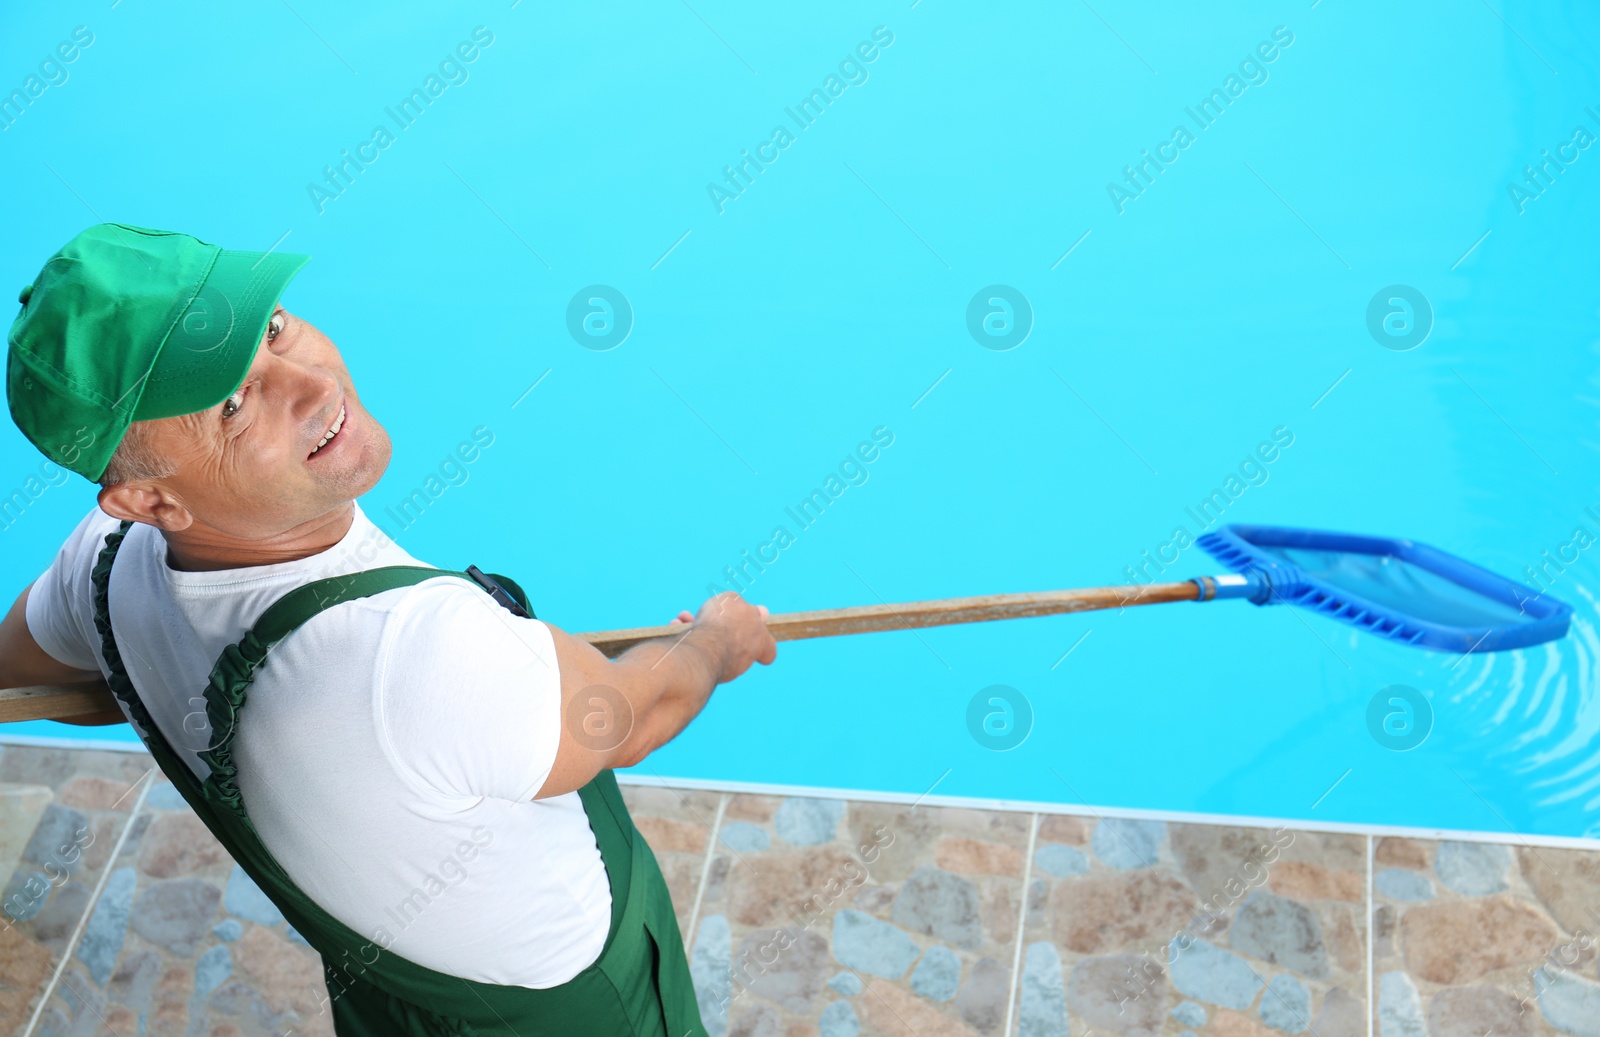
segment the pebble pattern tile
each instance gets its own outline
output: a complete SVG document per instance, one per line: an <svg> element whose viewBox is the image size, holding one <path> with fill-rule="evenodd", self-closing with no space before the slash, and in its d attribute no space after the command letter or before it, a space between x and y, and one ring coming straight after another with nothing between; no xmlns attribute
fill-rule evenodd
<svg viewBox="0 0 1600 1037"><path fill-rule="evenodd" d="M142 818L133 816L141 781L154 764L147 755L118 752L82 752L7 746L0 750L0 1034L22 1033L32 1018L39 996L72 948L80 926L88 924L56 986L62 999L97 988L90 972L107 978L127 926L131 890L123 857L112 858L120 840L125 848L142 829Z"/></svg>
<svg viewBox="0 0 1600 1037"><path fill-rule="evenodd" d="M1097 1031L1140 1037L1188 1033L1237 1037L1314 1032L1317 1037L1365 1037L1365 837L1288 831L1086 818L1043 817L1040 822L1024 940L1026 948L1017 1033L1053 1037ZM1069 849L1078 850L1087 864L1064 873L1048 864ZM1065 972L1065 1005L1053 994Z"/></svg>
<svg viewBox="0 0 1600 1037"><path fill-rule="evenodd" d="M47 786L52 792L17 863L1 855L0 925L10 921L0 945L0 1034L41 1037L115 1034L131 1037L279 1037L286 1032L332 1037L331 1019L321 1007L327 995L319 956L290 933L282 918L166 781L144 754L68 751L8 745L0 748L0 797L17 787ZM95 835L83 852L83 865L47 894L41 907L15 897L33 888L40 850L62 845L82 815ZM0 840L21 838L7 814ZM75 931L78 937L63 967L62 954Z"/></svg>
<svg viewBox="0 0 1600 1037"><path fill-rule="evenodd" d="M1600 1037L1600 852L1252 828L624 786L624 794L671 887L703 1015L715 1037L1368 1037ZM319 959L232 861L143 754L0 746L0 1037L271 1037L333 1034Z"/></svg>
<svg viewBox="0 0 1600 1037"><path fill-rule="evenodd" d="M1600 938L1600 854L1583 851L1464 842L1376 838L1374 856L1379 874L1396 873L1410 878L1379 888L1374 903L1374 956L1380 1037L1480 1037L1491 1029L1495 1037L1600 1037ZM1433 891L1426 899L1396 895L1425 887Z"/></svg>

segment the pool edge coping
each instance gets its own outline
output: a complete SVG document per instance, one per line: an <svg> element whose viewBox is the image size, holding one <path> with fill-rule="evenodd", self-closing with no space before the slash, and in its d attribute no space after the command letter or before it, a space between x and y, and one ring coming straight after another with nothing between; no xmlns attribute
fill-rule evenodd
<svg viewBox="0 0 1600 1037"><path fill-rule="evenodd" d="M1432 840L1522 845L1530 847L1600 851L1600 838L1366 824L1246 815L1222 814L1020 800L903 793L827 787L651 776L619 772L616 779L623 785L741 794L836 799L885 804L990 810L1011 813L1060 815L1100 818L1104 816L1203 825L1256 828L1282 828L1308 832L1416 838ZM0 734L0 744L91 751L149 752L140 742Z"/></svg>

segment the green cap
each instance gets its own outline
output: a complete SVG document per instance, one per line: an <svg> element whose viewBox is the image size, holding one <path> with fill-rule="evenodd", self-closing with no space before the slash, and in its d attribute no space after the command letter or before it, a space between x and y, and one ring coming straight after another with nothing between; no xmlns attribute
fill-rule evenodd
<svg viewBox="0 0 1600 1037"><path fill-rule="evenodd" d="M33 283L20 290L22 309L10 328L6 394L14 421L28 439L55 463L98 482L131 423L192 413L218 405L241 385L284 288L311 257L298 254L225 250L185 234L103 222L80 233L47 261Z"/></svg>

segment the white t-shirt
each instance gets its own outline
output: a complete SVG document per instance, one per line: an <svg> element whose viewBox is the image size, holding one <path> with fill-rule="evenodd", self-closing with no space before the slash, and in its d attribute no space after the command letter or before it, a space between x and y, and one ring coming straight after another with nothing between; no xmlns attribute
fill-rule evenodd
<svg viewBox="0 0 1600 1037"><path fill-rule="evenodd" d="M380 946L440 972L484 982L542 988L564 983L597 959L610 925L611 892L596 841L577 793L533 801L554 763L560 724L559 674L551 633L541 621L515 617L472 583L450 575L337 605L316 615L272 649L248 693L234 754L242 800L264 844L301 889L339 921ZM110 616L125 668L155 725L200 780L211 770L197 755L214 741L201 698L215 660L283 593L314 580L387 565L420 565L356 509L349 534L327 551L291 562L220 571L182 572L167 566L165 541L156 528L135 523L120 547L110 579ZM30 593L25 616L32 635L48 654L70 667L107 672L94 620L91 570L117 520L96 508L82 522Z"/></svg>

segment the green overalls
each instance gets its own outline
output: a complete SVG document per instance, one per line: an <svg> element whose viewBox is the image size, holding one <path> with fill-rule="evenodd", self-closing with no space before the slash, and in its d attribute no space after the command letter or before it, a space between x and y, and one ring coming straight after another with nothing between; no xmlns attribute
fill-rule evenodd
<svg viewBox="0 0 1600 1037"><path fill-rule="evenodd" d="M243 639L221 652L204 693L206 713L218 743L200 754L212 770L204 784L196 779L151 720L123 668L109 618L108 584L115 556L131 522L107 537L93 571L95 617L113 693L147 734L145 740L158 765L227 851L322 958L338 1037L434 1037L440 1035L523 1037L705 1037L668 889L651 850L633 825L611 771L604 771L578 791L609 878L612 901L610 929L598 960L567 983L546 989L483 983L434 971L386 950L337 921L300 890L260 840L241 799L231 752L249 687L272 647L317 613L341 603L444 575L471 579L464 573L420 567L385 567L317 581L289 591L269 607ZM515 583L500 576L499 580L526 609L527 597Z"/></svg>

